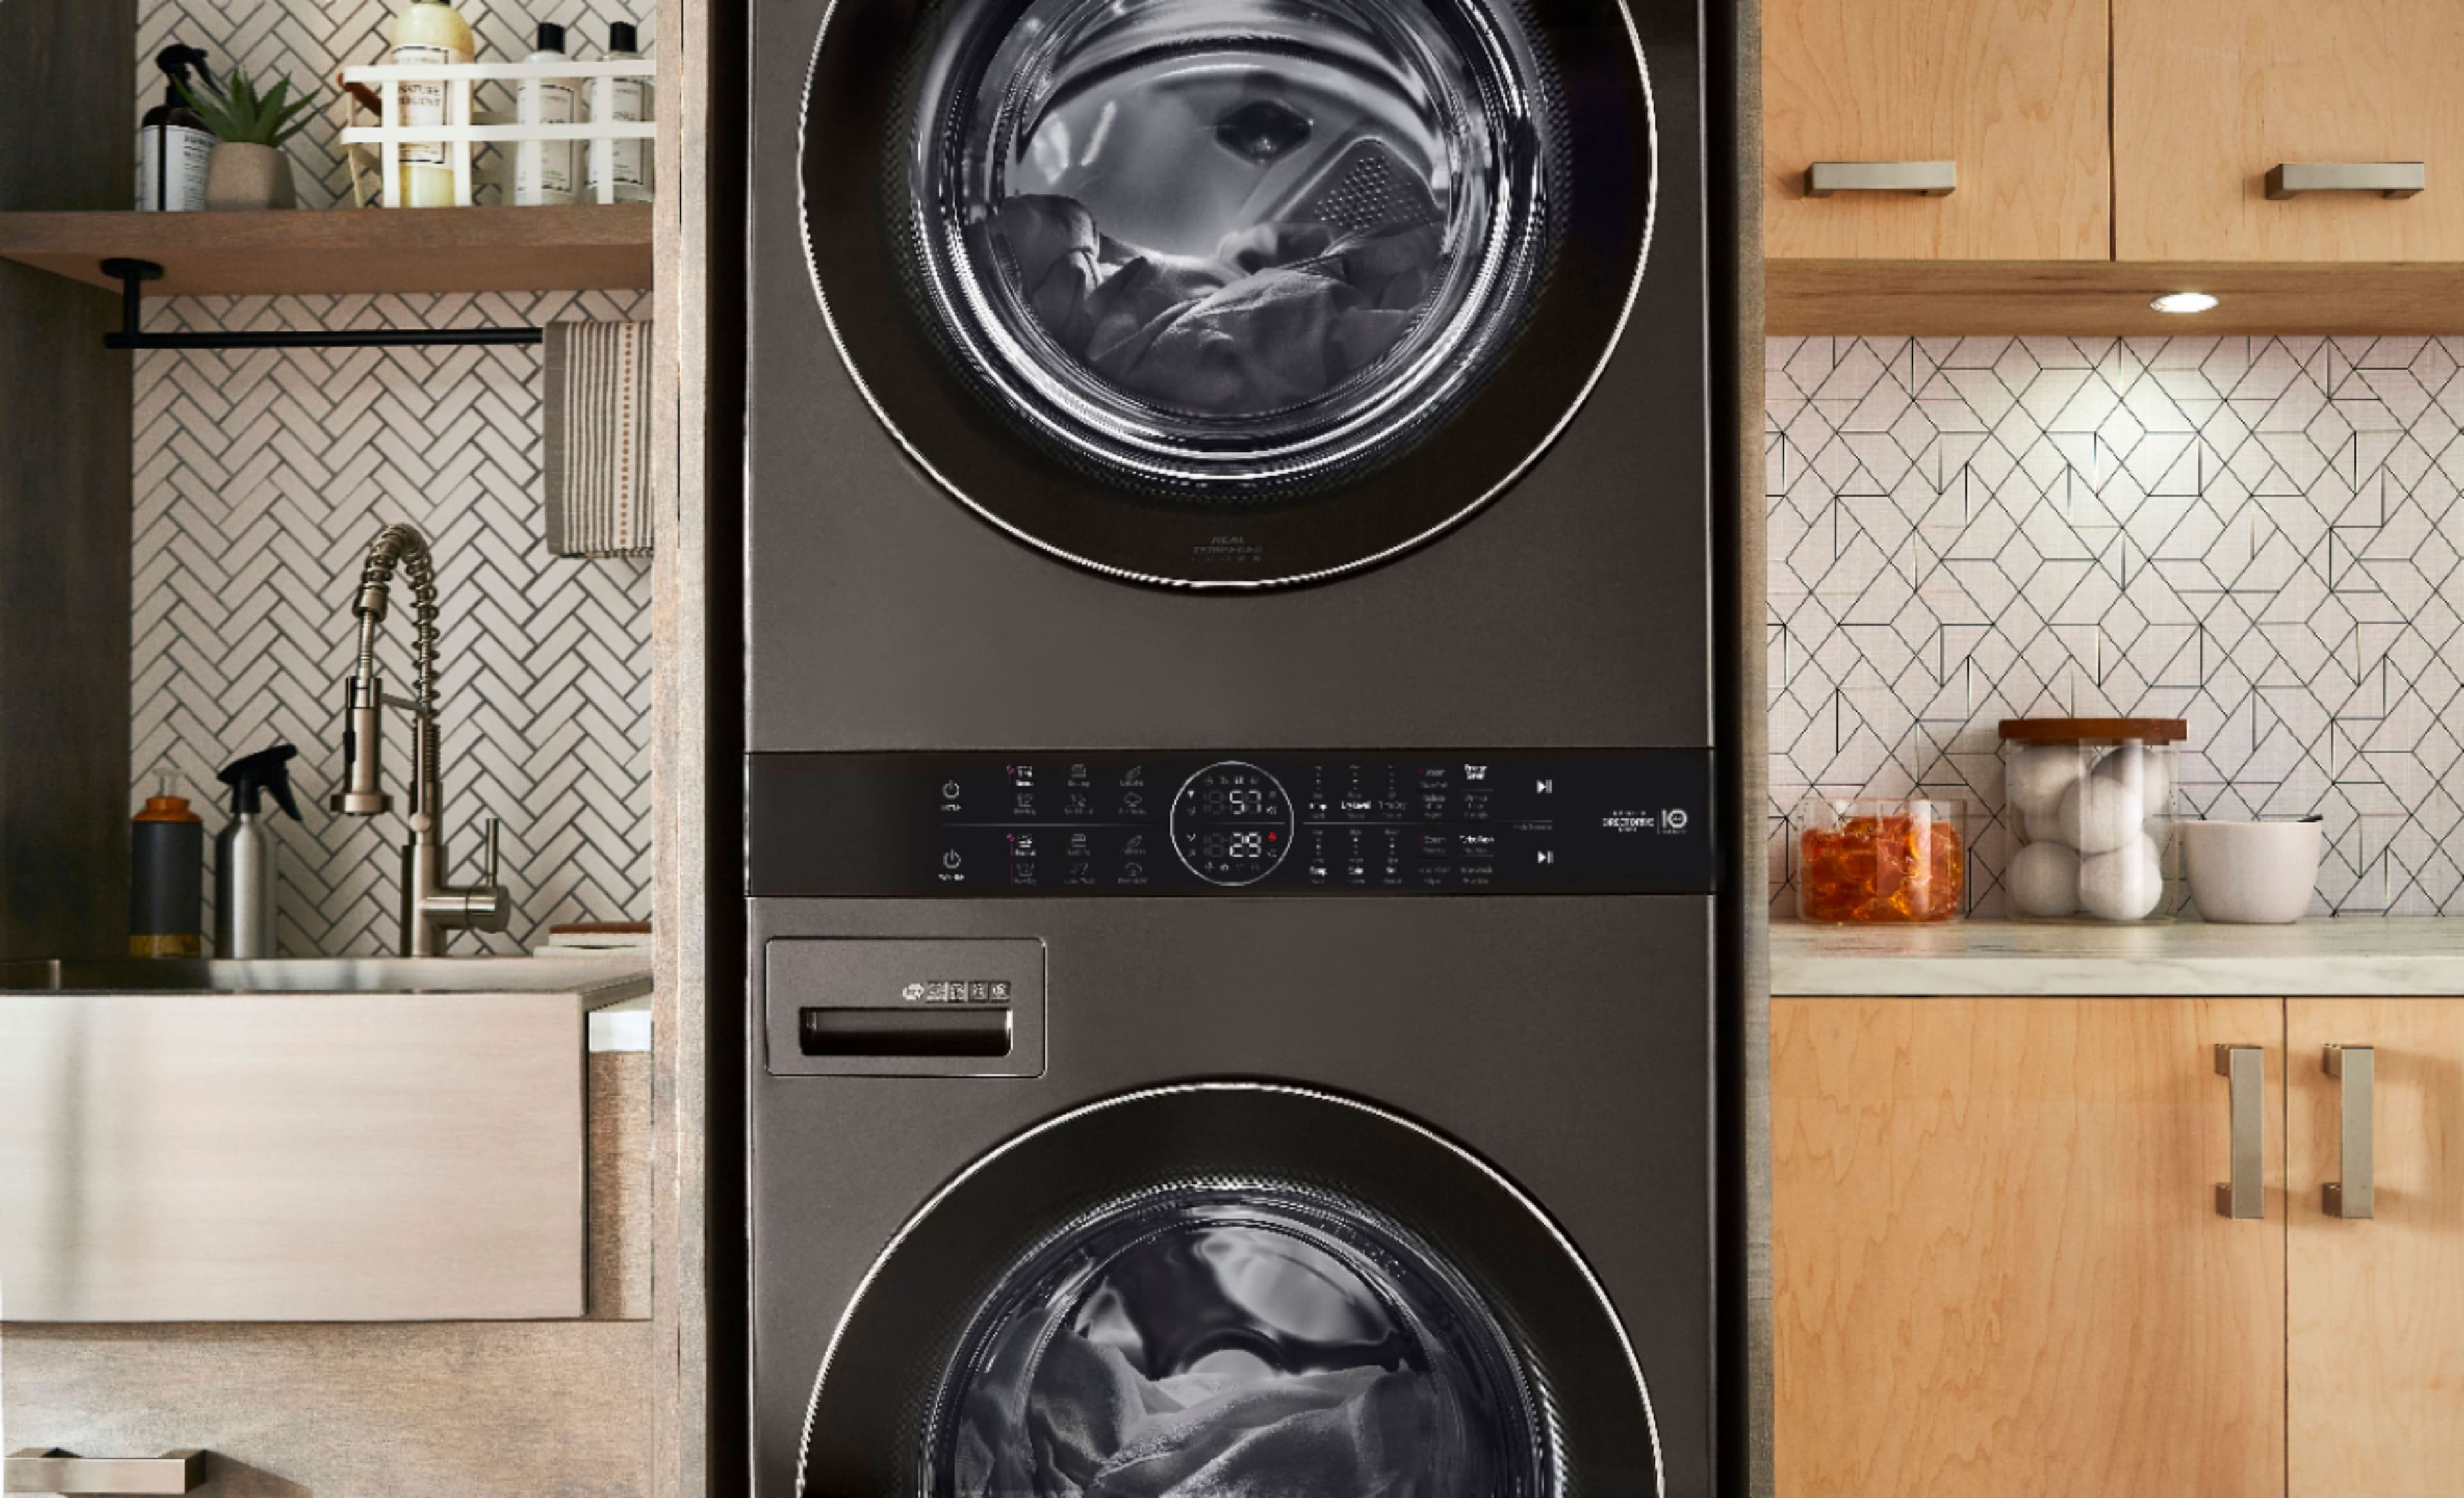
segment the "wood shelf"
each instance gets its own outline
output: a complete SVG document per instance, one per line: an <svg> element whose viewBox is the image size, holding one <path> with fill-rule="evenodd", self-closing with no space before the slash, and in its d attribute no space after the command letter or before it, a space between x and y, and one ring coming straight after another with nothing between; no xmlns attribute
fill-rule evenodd
<svg viewBox="0 0 2464 1498"><path fill-rule="evenodd" d="M157 262L166 275L146 288L148 296L645 289L652 284L652 204L552 207L195 212L67 211L0 213L0 255L95 285L119 289L100 270L101 260L120 255Z"/></svg>
<svg viewBox="0 0 2464 1498"><path fill-rule="evenodd" d="M1772 259L1766 263L1767 331L1773 336L2212 336L2464 335L2464 262L2181 262ZM2153 297L2174 291L2204 291L2220 298L2217 308L2197 315L2164 314L2148 307Z"/></svg>

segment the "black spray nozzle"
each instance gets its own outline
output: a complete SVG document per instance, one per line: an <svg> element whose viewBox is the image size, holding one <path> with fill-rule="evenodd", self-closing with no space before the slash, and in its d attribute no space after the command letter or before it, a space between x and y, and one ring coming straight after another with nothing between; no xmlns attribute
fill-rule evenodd
<svg viewBox="0 0 2464 1498"><path fill-rule="evenodd" d="M166 78L165 103L174 106L184 105L183 88L192 68L208 90L214 88L214 81L208 65L208 55L203 49L173 43L157 54L156 63Z"/></svg>
<svg viewBox="0 0 2464 1498"><path fill-rule="evenodd" d="M238 759L219 771L218 780L231 787L231 815L254 815L261 811L260 792L271 791L280 807L296 821L301 819L289 782L288 762L297 754L295 747L284 742Z"/></svg>

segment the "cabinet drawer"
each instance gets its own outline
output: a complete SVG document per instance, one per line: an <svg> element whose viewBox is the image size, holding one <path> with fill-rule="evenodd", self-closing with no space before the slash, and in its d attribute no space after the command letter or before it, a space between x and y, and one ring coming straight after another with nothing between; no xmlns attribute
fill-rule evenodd
<svg viewBox="0 0 2464 1498"><path fill-rule="evenodd" d="M2464 259L2464 5L2438 0L2114 0L2115 248L2121 259L2401 261ZM2270 169L2289 164L2422 164L2428 187L2416 197L2389 198L2373 189L2310 191L2274 202L2267 195Z"/></svg>
<svg viewBox="0 0 2464 1498"><path fill-rule="evenodd" d="M2110 216L2106 0L1766 0L1763 33L1765 243L1772 257L2044 260L2108 256ZM1819 198L1806 196L1806 172L1816 162L1947 162L1957 170L1955 190L1938 198L1903 191L1845 191Z"/></svg>

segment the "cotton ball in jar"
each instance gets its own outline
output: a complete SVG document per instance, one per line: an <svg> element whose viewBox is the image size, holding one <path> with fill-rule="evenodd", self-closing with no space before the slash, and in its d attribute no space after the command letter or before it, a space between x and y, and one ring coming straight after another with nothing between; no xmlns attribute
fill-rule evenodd
<svg viewBox="0 0 2464 1498"><path fill-rule="evenodd" d="M2037 745L2019 750L2005 766L2005 800L2029 819L2040 821L2053 819L2065 792L2083 776L2083 761L2079 752L2068 745Z"/></svg>
<svg viewBox="0 0 2464 1498"><path fill-rule="evenodd" d="M2091 914L2105 921L2123 922L2142 920L2154 911L2163 893L2162 869L2152 841L2143 835L2120 848L2081 860L2078 885L2081 906Z"/></svg>
<svg viewBox="0 0 2464 1498"><path fill-rule="evenodd" d="M2122 848L2142 837L2145 815L2138 790L2116 782L2089 777L2075 782L2063 795L2055 818L2061 839L2084 855L2100 854Z"/></svg>
<svg viewBox="0 0 2464 1498"><path fill-rule="evenodd" d="M2057 842L2036 841L2017 848L2005 873L2005 884L2016 908L2024 914L2048 917L2067 915L2077 911L2079 902L2081 860L2077 851Z"/></svg>
<svg viewBox="0 0 2464 1498"><path fill-rule="evenodd" d="M2128 788L2138 796L2143 815L2152 817L2166 815L2171 808L2173 786L2169 757L2138 744L2126 744L2117 748L2097 762L2092 773L2095 778Z"/></svg>

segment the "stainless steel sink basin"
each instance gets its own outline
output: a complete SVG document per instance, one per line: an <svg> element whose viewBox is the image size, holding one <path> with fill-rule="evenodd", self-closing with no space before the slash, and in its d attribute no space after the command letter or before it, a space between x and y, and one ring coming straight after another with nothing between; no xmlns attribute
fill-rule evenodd
<svg viewBox="0 0 2464 1498"><path fill-rule="evenodd" d="M619 1001L650 991L650 972L638 959L497 958L306 958L60 960L43 959L0 962L0 990L109 993L582 993L588 1007Z"/></svg>

